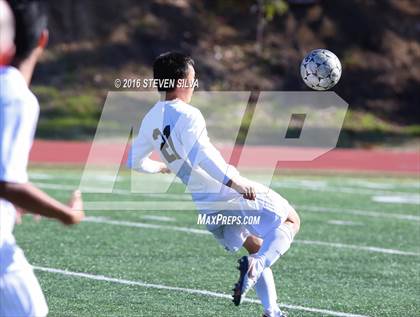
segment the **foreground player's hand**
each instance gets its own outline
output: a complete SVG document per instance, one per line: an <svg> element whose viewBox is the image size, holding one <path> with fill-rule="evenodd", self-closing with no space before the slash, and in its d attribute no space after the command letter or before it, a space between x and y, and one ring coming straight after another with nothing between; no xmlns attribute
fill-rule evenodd
<svg viewBox="0 0 420 317"><path fill-rule="evenodd" d="M234 179L232 179L232 183L231 187L239 193L242 194L245 199L251 200L255 200L256 198L256 191L254 185L248 180L242 177L238 177Z"/></svg>
<svg viewBox="0 0 420 317"><path fill-rule="evenodd" d="M82 196L80 190L75 190L72 194L68 205L72 210L69 216L70 216L68 220L64 222L67 225L77 224L81 222L83 219L85 215L83 209L83 203Z"/></svg>

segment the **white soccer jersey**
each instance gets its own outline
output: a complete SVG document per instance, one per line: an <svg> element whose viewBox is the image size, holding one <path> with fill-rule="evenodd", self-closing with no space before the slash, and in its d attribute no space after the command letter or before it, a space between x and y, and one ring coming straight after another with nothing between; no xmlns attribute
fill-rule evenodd
<svg viewBox="0 0 420 317"><path fill-rule="evenodd" d="M36 98L29 89L21 73L13 67L0 67L0 181L16 183L24 183L28 181L27 170L28 158L39 114L39 105ZM0 316L20 316L24 317L35 316L45 317L48 313L48 308L43 293L30 265L26 259L23 252L17 245L13 235L13 231L16 215L16 210L10 202L0 199Z"/></svg>
<svg viewBox="0 0 420 317"><path fill-rule="evenodd" d="M24 183L28 181L27 170L28 156L32 144L39 113L39 105L36 98L29 89L23 77L19 71L12 67L0 67L0 181L19 183ZM0 199L0 251L8 245L15 245L15 240L12 233L15 221L15 208L10 202ZM0 258L0 273L14 269L12 266L18 262L7 263L7 257L3 254Z"/></svg>
<svg viewBox="0 0 420 317"><path fill-rule="evenodd" d="M129 168L148 173L155 173L159 171L156 162L149 159L153 149L158 152L162 161L180 178L192 195L194 201L201 212L210 213L225 209L220 203L229 202L229 208L233 208L231 202L243 197L225 185L232 176L238 173L234 167L227 164L219 152L211 143L208 137L204 118L198 109L177 99L169 101L161 101L156 103L143 119L137 136L133 143L127 164Z"/></svg>
<svg viewBox="0 0 420 317"><path fill-rule="evenodd" d="M143 119L137 136L130 151L127 166L140 172L153 173L159 172L160 164L148 158L154 149L158 152L162 161L186 184L199 211L203 214L212 214L211 217L244 216L258 216L258 222L251 224L236 224L226 225L222 223L207 224L207 228L222 245L229 251L236 252L241 248L244 242L250 234L263 238L271 230L285 221L293 208L287 201L277 193L263 185L253 182L257 195L255 200L244 199L242 195L225 185L229 179L238 174L237 170L226 163L220 154L211 143L208 137L204 119L199 110L179 100L163 101L156 103Z"/></svg>

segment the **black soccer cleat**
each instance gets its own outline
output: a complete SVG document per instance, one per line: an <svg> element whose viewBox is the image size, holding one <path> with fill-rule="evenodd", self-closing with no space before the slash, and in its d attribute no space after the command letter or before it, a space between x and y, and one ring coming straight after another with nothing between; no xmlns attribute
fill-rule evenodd
<svg viewBox="0 0 420 317"><path fill-rule="evenodd" d="M237 267L240 272L240 274L239 279L237 283L235 283L233 290L233 300L232 300L235 305L235 306L239 306L241 302L243 295L242 297L242 292L244 280L249 268L249 263L248 258L247 256L243 256L242 258L238 260L238 262L239 266Z"/></svg>

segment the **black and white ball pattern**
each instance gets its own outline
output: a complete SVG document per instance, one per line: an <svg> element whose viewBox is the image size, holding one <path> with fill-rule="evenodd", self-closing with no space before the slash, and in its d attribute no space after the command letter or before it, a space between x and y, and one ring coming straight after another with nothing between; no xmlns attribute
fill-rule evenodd
<svg viewBox="0 0 420 317"><path fill-rule="evenodd" d="M315 49L308 54L302 61L300 68L302 78L306 85L311 88L317 90L328 90L337 84L341 76L342 68L340 61L336 55L330 51L325 49Z"/></svg>

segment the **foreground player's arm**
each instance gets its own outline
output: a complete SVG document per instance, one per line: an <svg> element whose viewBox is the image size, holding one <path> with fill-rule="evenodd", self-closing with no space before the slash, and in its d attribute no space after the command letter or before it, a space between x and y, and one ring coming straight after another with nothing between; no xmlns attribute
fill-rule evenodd
<svg viewBox="0 0 420 317"><path fill-rule="evenodd" d="M151 154L153 149L153 145L149 142L140 128L138 135L133 142L132 146L128 155L127 163L127 167L136 171L144 173L170 173L170 171L164 163L150 159Z"/></svg>
<svg viewBox="0 0 420 317"><path fill-rule="evenodd" d="M193 166L198 165L208 173L212 178L225 185L232 188L245 197L243 198L254 200L256 196L254 187L247 179L240 176L236 168L226 163L226 162L220 153L213 145L208 136L205 121L200 111L196 110L191 116L187 122L186 126L182 130L181 139L187 149L191 149L189 152L189 159Z"/></svg>
<svg viewBox="0 0 420 317"><path fill-rule="evenodd" d="M0 198L8 201L17 207L31 213L42 215L48 217L57 219L66 224L75 224L80 222L84 215L83 210L83 206L80 192L75 192L72 197L69 206L64 205L49 196L28 182L27 167L28 158L36 126L38 114L38 107L32 104L33 100L24 100L17 98L8 103L4 103L0 109L0 118L6 118L0 121Z"/></svg>
<svg viewBox="0 0 420 317"><path fill-rule="evenodd" d="M30 183L16 183L0 181L0 197L6 200L30 213L41 215L50 218L54 218L67 225L76 224L82 220L84 216L82 199L80 191L75 191L71 198L68 206L63 204L49 196L45 193Z"/></svg>

